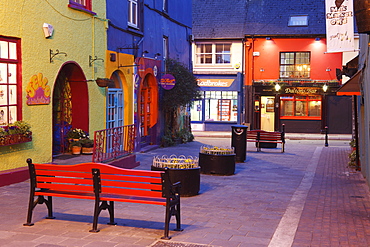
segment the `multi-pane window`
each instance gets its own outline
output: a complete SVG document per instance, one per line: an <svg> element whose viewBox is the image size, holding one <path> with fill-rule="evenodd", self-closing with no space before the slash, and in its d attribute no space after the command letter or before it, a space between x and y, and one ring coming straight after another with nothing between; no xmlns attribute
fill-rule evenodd
<svg viewBox="0 0 370 247"><path fill-rule="evenodd" d="M208 65L217 64L230 64L231 60L231 44L227 43L214 43L212 44L197 44L196 47L196 64L210 64Z"/></svg>
<svg viewBox="0 0 370 247"><path fill-rule="evenodd" d="M0 125L5 125L13 123L18 120L19 120L21 111L20 107L20 90L21 86L18 78L19 78L20 61L18 56L19 52L19 41L10 39L4 39L0 37Z"/></svg>
<svg viewBox="0 0 370 247"><path fill-rule="evenodd" d="M205 111L205 121L237 121L237 95L238 95L237 91L204 91Z"/></svg>
<svg viewBox="0 0 370 247"><path fill-rule="evenodd" d="M310 52L281 52L280 55L280 78L296 78L294 79L300 78L304 79L305 78L310 78Z"/></svg>
<svg viewBox="0 0 370 247"><path fill-rule="evenodd" d="M137 28L138 26L138 1L136 0L128 0L128 24L133 27Z"/></svg>
<svg viewBox="0 0 370 247"><path fill-rule="evenodd" d="M280 96L281 104L281 119L296 118L320 119L321 119L321 96L301 96L296 95L292 96Z"/></svg>

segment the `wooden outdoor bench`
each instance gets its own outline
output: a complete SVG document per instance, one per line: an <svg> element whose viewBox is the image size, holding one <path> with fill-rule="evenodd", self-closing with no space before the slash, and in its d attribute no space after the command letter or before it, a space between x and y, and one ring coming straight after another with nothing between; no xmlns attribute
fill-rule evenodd
<svg viewBox="0 0 370 247"><path fill-rule="evenodd" d="M169 225L171 217L175 215L176 221L176 231L181 231L180 214L180 183L171 184L169 178L168 171L152 171L124 169L101 163L85 163L73 165L33 164L31 159L27 159L30 175L30 193L27 220L24 226L32 226L32 213L37 204L46 204L48 212L48 220L53 218L52 197L62 197L82 199L90 199L95 201L93 217L93 226L91 232L100 232L97 228L99 215L102 210L108 210L110 218L109 225L115 225L114 218L114 202L124 202L148 204L161 205L165 206L165 222L164 235L161 239L170 239L169 234Z"/></svg>
<svg viewBox="0 0 370 247"><path fill-rule="evenodd" d="M247 141L250 142L254 142L256 143L257 151L261 151L261 148L265 147L269 147L268 144L273 144L277 145L279 142L282 145L281 152L285 152L285 132L272 132L260 130L249 130L251 131L247 131Z"/></svg>

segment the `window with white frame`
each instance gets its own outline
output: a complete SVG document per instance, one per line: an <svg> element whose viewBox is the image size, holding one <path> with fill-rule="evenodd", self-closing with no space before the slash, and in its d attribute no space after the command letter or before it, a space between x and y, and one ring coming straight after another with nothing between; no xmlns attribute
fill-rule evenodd
<svg viewBox="0 0 370 247"><path fill-rule="evenodd" d="M225 65L225 64L229 65L231 62L231 43L199 43L201 44L196 44L196 64L201 65Z"/></svg>
<svg viewBox="0 0 370 247"><path fill-rule="evenodd" d="M305 79L310 78L310 52L281 52L280 55L280 78L303 78Z"/></svg>
<svg viewBox="0 0 370 247"><path fill-rule="evenodd" d="M129 26L131 26L137 28L138 26L138 0L128 0L128 22Z"/></svg>
<svg viewBox="0 0 370 247"><path fill-rule="evenodd" d="M16 121L20 120L21 112L21 106L20 102L21 92L21 87L19 79L20 62L20 58L17 56L20 54L19 50L20 48L19 43L20 41L16 39L4 38L0 38L0 125L5 125L13 123Z"/></svg>

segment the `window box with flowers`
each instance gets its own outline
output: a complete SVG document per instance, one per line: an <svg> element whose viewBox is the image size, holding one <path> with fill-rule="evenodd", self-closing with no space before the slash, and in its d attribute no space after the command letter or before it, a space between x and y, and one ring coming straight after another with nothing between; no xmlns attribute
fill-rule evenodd
<svg viewBox="0 0 370 247"><path fill-rule="evenodd" d="M27 123L23 121L17 121L12 124L5 126L0 127L0 146L6 146L18 144L32 141L32 133L30 130L31 126Z"/></svg>

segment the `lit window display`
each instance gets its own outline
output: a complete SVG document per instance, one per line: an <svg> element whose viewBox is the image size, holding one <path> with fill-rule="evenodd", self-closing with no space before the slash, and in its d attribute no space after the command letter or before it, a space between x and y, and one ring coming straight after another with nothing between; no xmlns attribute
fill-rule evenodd
<svg viewBox="0 0 370 247"><path fill-rule="evenodd" d="M321 96L280 96L281 106L281 119L291 119L300 118L320 120L321 118L321 105L322 101Z"/></svg>

